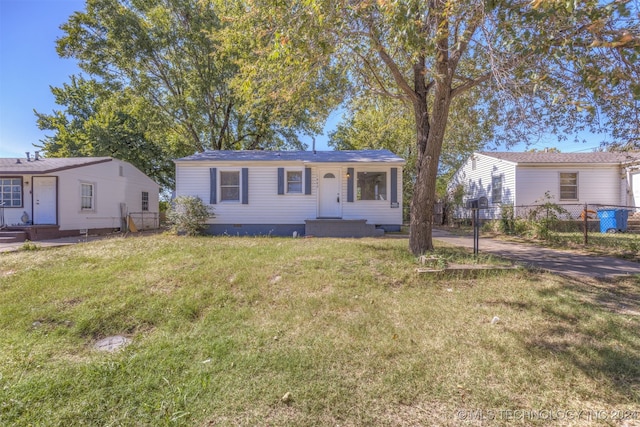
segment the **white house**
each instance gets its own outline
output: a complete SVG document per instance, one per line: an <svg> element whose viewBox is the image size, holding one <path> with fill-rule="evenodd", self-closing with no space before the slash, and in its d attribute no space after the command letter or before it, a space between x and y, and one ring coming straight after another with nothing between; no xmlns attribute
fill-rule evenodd
<svg viewBox="0 0 640 427"><path fill-rule="evenodd" d="M45 158L37 156L24 158L0 158L0 204L0 225L5 230L26 232L26 238L31 240L76 235L82 230L91 233L106 233L123 228L125 219L129 213L137 228L154 228L158 226L159 201L159 185L129 163L109 157L57 158Z"/></svg>
<svg viewBox="0 0 640 427"><path fill-rule="evenodd" d="M522 152L478 152L473 154L455 174L448 187L451 193L460 186L463 190L465 200L487 197L489 204L489 210L479 212L486 218L498 218L500 214L500 206L507 203L516 206L534 205L541 202L547 191L553 199L553 203L564 205L595 204L618 206L636 206L640 211L640 153L591 152L587 153ZM463 211L459 211L457 216L462 216Z"/></svg>
<svg viewBox="0 0 640 427"><path fill-rule="evenodd" d="M208 151L176 160L176 196L197 196L212 206L215 217L208 222L210 234L250 235L283 235L346 236L357 237L379 235L387 231L399 231L402 224L402 168L406 161L387 150L363 150L359 151Z"/></svg>

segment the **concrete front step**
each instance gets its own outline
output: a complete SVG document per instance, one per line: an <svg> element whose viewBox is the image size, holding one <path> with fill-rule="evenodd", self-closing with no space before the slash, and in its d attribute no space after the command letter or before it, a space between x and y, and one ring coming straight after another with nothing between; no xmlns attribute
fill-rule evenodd
<svg viewBox="0 0 640 427"><path fill-rule="evenodd" d="M25 233L27 239L31 241L36 241L48 239L53 239L61 237L58 225L27 225L23 226L11 226L2 231L11 232L21 232Z"/></svg>
<svg viewBox="0 0 640 427"><path fill-rule="evenodd" d="M27 233L23 231L0 231L0 243L7 243L24 242L27 238Z"/></svg>
<svg viewBox="0 0 640 427"><path fill-rule="evenodd" d="M375 228L375 225L367 224L366 219L343 220L344 219L311 219L305 221L305 235L309 236L322 237L380 237L384 235L384 230Z"/></svg>

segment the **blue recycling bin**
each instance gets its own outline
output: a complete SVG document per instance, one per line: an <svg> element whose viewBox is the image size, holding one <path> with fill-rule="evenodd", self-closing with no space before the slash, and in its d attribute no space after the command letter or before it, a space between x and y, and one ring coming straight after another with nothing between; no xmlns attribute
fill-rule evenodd
<svg viewBox="0 0 640 427"><path fill-rule="evenodd" d="M604 210L599 210L597 213L600 220L600 229L601 233L607 233L624 232L627 230L628 218L628 210L622 209L608 209Z"/></svg>

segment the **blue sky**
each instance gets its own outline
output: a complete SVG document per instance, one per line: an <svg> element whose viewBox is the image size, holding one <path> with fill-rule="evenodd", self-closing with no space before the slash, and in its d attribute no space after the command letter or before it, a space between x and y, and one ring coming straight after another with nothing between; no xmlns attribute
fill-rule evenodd
<svg viewBox="0 0 640 427"><path fill-rule="evenodd" d="M0 157L25 157L25 151L35 151L34 145L46 134L38 129L33 109L46 114L56 108L49 86L59 86L68 81L68 75L80 73L74 60L58 58L55 48L55 40L63 34L59 28L73 12L84 8L84 1L78 0L0 0Z"/></svg>
<svg viewBox="0 0 640 427"><path fill-rule="evenodd" d="M0 0L0 157L24 157L26 151L32 152L36 149L33 145L38 143L48 133L38 130L33 110L43 113L50 113L57 108L49 87L53 86L58 87L69 80L69 75L81 73L75 61L58 57L55 48L55 40L63 35L59 27L76 11L85 9L83 0ZM581 144L567 143L557 144L555 137L551 136L538 144L534 148L557 147L564 152L585 151L598 146L597 141ZM332 113L324 136L316 136L317 150L327 150L327 134L340 118L340 113ZM311 139L305 140L311 150Z"/></svg>

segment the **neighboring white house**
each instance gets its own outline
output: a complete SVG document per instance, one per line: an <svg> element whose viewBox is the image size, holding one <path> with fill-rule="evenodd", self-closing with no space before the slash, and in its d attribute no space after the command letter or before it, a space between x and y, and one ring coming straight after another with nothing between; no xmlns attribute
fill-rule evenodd
<svg viewBox="0 0 640 427"><path fill-rule="evenodd" d="M500 206L507 203L516 206L524 206L544 203L545 192L549 192L553 202L561 205L596 204L618 206L637 206L640 210L640 153L623 153L601 152L579 153L529 152L478 152L473 154L454 175L448 187L450 193L462 185L465 200L487 197L489 202L489 209L480 212L484 218L498 218L500 214ZM465 211L459 209L456 216L463 216Z"/></svg>
<svg viewBox="0 0 640 427"><path fill-rule="evenodd" d="M0 158L0 203L3 203L4 226L14 230L25 229L30 240L70 235L77 235L81 229L92 233L102 233L122 229L127 214L131 214L138 228L154 228L158 226L159 201L159 185L129 163L109 157L57 158L44 158L37 155L29 158Z"/></svg>
<svg viewBox="0 0 640 427"><path fill-rule="evenodd" d="M208 232L212 234L251 235L290 235L347 236L356 237L381 234L385 231L399 231L402 224L402 168L406 161L387 150L362 150L358 151L208 151L176 160L176 196L197 196L212 206L215 217L210 220Z"/></svg>

